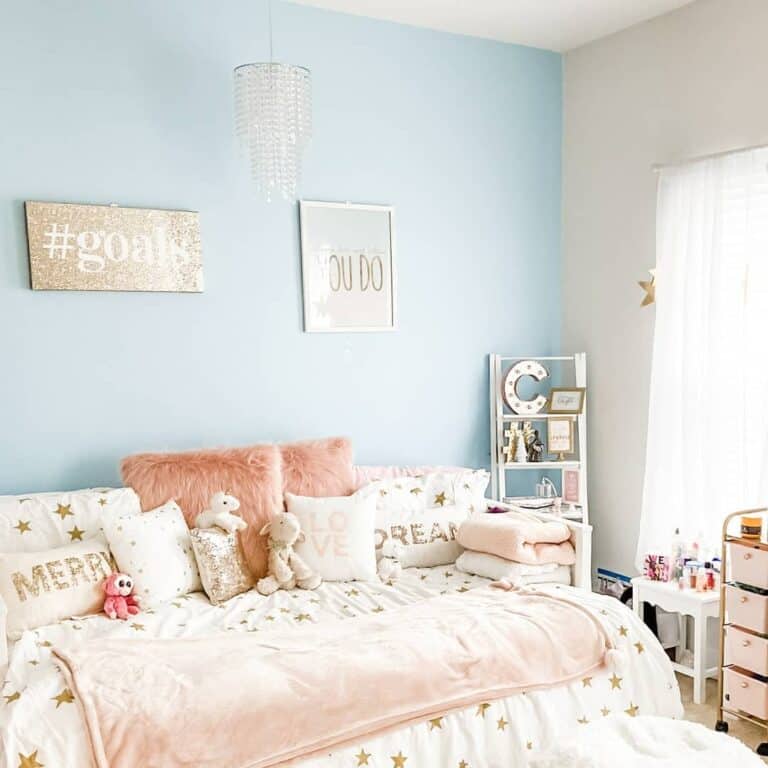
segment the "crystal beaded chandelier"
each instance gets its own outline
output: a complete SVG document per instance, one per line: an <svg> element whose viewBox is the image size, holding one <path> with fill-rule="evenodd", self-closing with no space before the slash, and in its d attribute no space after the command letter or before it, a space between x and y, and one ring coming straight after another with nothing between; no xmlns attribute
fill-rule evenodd
<svg viewBox="0 0 768 768"><path fill-rule="evenodd" d="M296 200L303 151L312 134L311 73L306 67L273 62L272 49L272 23L271 0L268 3L269 16L270 62L243 64L234 70L235 113L236 131L242 152L249 162L251 177L269 201L276 193L288 200Z"/></svg>

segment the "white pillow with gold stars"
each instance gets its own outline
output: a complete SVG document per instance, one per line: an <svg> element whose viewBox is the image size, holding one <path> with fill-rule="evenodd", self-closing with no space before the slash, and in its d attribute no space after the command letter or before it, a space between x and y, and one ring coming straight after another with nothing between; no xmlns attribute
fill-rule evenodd
<svg viewBox="0 0 768 768"><path fill-rule="evenodd" d="M459 525L471 514L484 509L484 496L489 480L489 472L482 470L468 470L455 472L436 472L414 477L407 477L378 481L367 487L377 498L376 519L376 548L378 553L388 538L400 544L400 562L403 567L428 567L454 563L463 550L456 540Z"/></svg>
<svg viewBox="0 0 768 768"><path fill-rule="evenodd" d="M141 511L140 500L132 488L113 489L91 489L68 492L42 493L13 496L0 496L0 552L33 552L51 549L103 535L103 522L113 516L139 515Z"/></svg>
<svg viewBox="0 0 768 768"><path fill-rule="evenodd" d="M23 631L54 623L68 618L98 613L102 610L104 599L102 583L113 571L113 565L106 540L101 535L54 549L36 552L0 553L0 595L7 609L6 632L9 638L17 639Z"/></svg>
<svg viewBox="0 0 768 768"><path fill-rule="evenodd" d="M175 501L171 500L156 509L132 516L110 519L105 526L105 533L119 570L131 576L134 581L134 592L142 598L142 606L154 605L196 591L201 591L202 586L189 532L183 513Z"/></svg>

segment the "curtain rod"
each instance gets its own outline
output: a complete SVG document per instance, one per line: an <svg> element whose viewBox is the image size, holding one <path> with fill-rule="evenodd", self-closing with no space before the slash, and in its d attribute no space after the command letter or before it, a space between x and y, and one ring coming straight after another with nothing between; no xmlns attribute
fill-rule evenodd
<svg viewBox="0 0 768 768"><path fill-rule="evenodd" d="M726 150L714 153L694 157L678 161L667 163L658 163L651 166L652 172L657 173L668 168L676 167L695 162L720 158L734 154L748 151L768 148L768 142L754 145Z"/></svg>

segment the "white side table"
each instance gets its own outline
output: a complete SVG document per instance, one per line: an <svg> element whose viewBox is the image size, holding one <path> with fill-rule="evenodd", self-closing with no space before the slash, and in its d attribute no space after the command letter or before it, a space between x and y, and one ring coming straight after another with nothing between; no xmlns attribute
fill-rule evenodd
<svg viewBox="0 0 768 768"><path fill-rule="evenodd" d="M640 576L632 579L634 612L642 619L644 602L654 605L666 611L692 617L694 624L694 640L693 647L694 663L692 668L673 662L674 670L694 678L693 699L696 704L704 704L706 697L705 688L707 676L716 676L718 667L706 668L706 653L707 619L719 617L720 595L719 590L700 592L690 589L680 589L676 583L653 581ZM679 648L684 648L686 641L685 621L680 621L680 641Z"/></svg>

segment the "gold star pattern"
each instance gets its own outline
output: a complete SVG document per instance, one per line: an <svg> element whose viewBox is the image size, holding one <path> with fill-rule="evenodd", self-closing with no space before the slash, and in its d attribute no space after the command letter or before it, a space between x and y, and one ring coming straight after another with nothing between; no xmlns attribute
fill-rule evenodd
<svg viewBox="0 0 768 768"><path fill-rule="evenodd" d="M295 620L298 622L306 621L311 619L310 615L305 613L301 613L295 616Z"/></svg>
<svg viewBox="0 0 768 768"><path fill-rule="evenodd" d="M30 521L17 520L17 525L13 527L18 531L20 535L26 532L31 531Z"/></svg>
<svg viewBox="0 0 768 768"><path fill-rule="evenodd" d="M442 729L442 717L438 717L433 719L429 720L428 725L430 731L436 729Z"/></svg>
<svg viewBox="0 0 768 768"><path fill-rule="evenodd" d="M590 676L583 678L581 682L584 688L589 687L591 688L592 677Z"/></svg>
<svg viewBox="0 0 768 768"><path fill-rule="evenodd" d="M21 753L18 753L19 759L19 764L18 768L44 768L44 765L37 761L38 749L26 756Z"/></svg>
<svg viewBox="0 0 768 768"><path fill-rule="evenodd" d="M533 742L531 741L527 741L526 744L526 749L528 750L532 750L533 748Z"/></svg>
<svg viewBox="0 0 768 768"><path fill-rule="evenodd" d="M622 624L619 628L619 635L623 637L626 637L628 633L628 629L624 626Z"/></svg>
<svg viewBox="0 0 768 768"><path fill-rule="evenodd" d="M346 595L352 597L359 596L359 592L357 589L353 588L348 591L345 592Z"/></svg>
<svg viewBox="0 0 768 768"><path fill-rule="evenodd" d="M606 706L605 706L600 710L603 717L607 717L610 713L610 709Z"/></svg>
<svg viewBox="0 0 768 768"><path fill-rule="evenodd" d="M58 514L62 520L69 516L73 516L71 509L71 505L67 505L57 504L57 508L54 512L54 514Z"/></svg>
<svg viewBox="0 0 768 768"><path fill-rule="evenodd" d="M434 503L436 505L444 506L446 502L446 496L443 491L435 496Z"/></svg>
<svg viewBox="0 0 768 768"><path fill-rule="evenodd" d="M357 766L369 765L368 759L371 757L371 753L366 753L362 747L361 752L354 756L357 758Z"/></svg>
<svg viewBox="0 0 768 768"><path fill-rule="evenodd" d="M267 621L275 621L275 617L270 615L269 615L265 617L266 622Z"/></svg>
<svg viewBox="0 0 768 768"><path fill-rule="evenodd" d="M108 503L106 498L102 498L104 497L98 499L98 504L103 507L104 506Z"/></svg>
<svg viewBox="0 0 768 768"><path fill-rule="evenodd" d="M423 489L419 487L415 487L410 490L410 494L417 495L423 493Z"/></svg>
<svg viewBox="0 0 768 768"><path fill-rule="evenodd" d="M503 731L504 731L507 725L508 725L508 721L505 720L503 716L497 721L497 729Z"/></svg>
<svg viewBox="0 0 768 768"><path fill-rule="evenodd" d="M462 586L456 590L459 593L464 593L470 590L465 586Z"/></svg>
<svg viewBox="0 0 768 768"><path fill-rule="evenodd" d="M10 704L16 701L21 697L21 693L19 691L15 691L14 693L4 696L5 700L6 700L6 704Z"/></svg>
<svg viewBox="0 0 768 768"><path fill-rule="evenodd" d="M75 698L71 691L67 688L64 688L59 694L51 699L57 702L56 708L58 709L61 704L72 703L74 702Z"/></svg>
<svg viewBox="0 0 768 768"><path fill-rule="evenodd" d="M641 288L645 291L645 295L641 303L641 307L647 306L655 302L656 274L656 269L648 270L650 275L650 280L644 281L637 281Z"/></svg>
<svg viewBox="0 0 768 768"><path fill-rule="evenodd" d="M589 723L588 717L584 716L583 717L577 720L577 723L584 725Z"/></svg>
<svg viewBox="0 0 768 768"><path fill-rule="evenodd" d="M458 768L470 768L468 763L464 760L461 760L458 765Z"/></svg>
<svg viewBox="0 0 768 768"><path fill-rule="evenodd" d="M639 707L630 702L630 706L628 709L624 710L626 714L630 716L631 717L636 717L637 714L639 710Z"/></svg>
<svg viewBox="0 0 768 768"><path fill-rule="evenodd" d="M617 689L621 689L622 678L619 677L614 673L610 679L611 685L611 690Z"/></svg>
<svg viewBox="0 0 768 768"><path fill-rule="evenodd" d="M402 751L399 751L397 756L391 756L393 763L392 768L405 768L405 763L408 758L402 754Z"/></svg>
<svg viewBox="0 0 768 768"><path fill-rule="evenodd" d="M137 631L145 631L145 626L142 624L135 622L130 625L132 629L136 630Z"/></svg>
<svg viewBox="0 0 768 768"><path fill-rule="evenodd" d="M83 541L83 535L86 531L80 530L76 525L68 531L71 541Z"/></svg>
<svg viewBox="0 0 768 768"><path fill-rule="evenodd" d="M486 712L490 707L490 703L482 703L479 704L476 712L476 716L484 717Z"/></svg>
<svg viewBox="0 0 768 768"><path fill-rule="evenodd" d="M638 641L638 642L634 644L637 650L638 654L642 654L644 651L644 647L642 643Z"/></svg>
<svg viewBox="0 0 768 768"><path fill-rule="evenodd" d="M375 613L380 613L384 611L385 609L381 606L380 605L375 608L374 608L372 612Z"/></svg>

